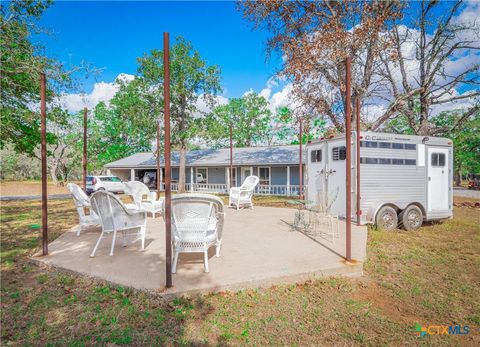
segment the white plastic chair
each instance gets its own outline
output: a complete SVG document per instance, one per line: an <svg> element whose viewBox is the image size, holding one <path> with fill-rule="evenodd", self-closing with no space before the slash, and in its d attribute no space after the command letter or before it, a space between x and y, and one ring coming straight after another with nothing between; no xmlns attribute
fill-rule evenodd
<svg viewBox="0 0 480 347"><path fill-rule="evenodd" d="M247 205L253 209L253 204L252 200L255 187L256 187L259 182L259 178L256 176L250 176L246 178L241 187L233 187L230 189L229 200L229 206L235 206L238 211L241 205Z"/></svg>
<svg viewBox="0 0 480 347"><path fill-rule="evenodd" d="M114 248L117 232L123 232L123 245L126 246L126 240L127 236L135 236L134 242L141 239L141 249L144 250L145 237L146 231L146 212L140 209L136 210L128 209L116 196L111 193L103 191L96 191L91 197L91 204L94 211L99 215L101 220L102 232L90 256L94 257L101 240L107 234L113 233L110 254L108 255L113 256ZM128 230L133 230L135 232L127 234Z"/></svg>
<svg viewBox="0 0 480 347"><path fill-rule="evenodd" d="M68 183L67 186L68 190L71 192L77 212L78 212L80 227L77 231L76 235L79 236L82 230L86 227L100 224L100 220L99 216L92 211L89 197L85 193L77 184L72 183ZM84 213L86 208L89 212L88 214Z"/></svg>
<svg viewBox="0 0 480 347"><path fill-rule="evenodd" d="M204 271L209 273L208 256L208 249L212 246L216 246L216 257L220 256L224 219L224 205L221 199L215 196L206 194L192 194L179 194L172 196L172 243L174 255L172 273L176 273L176 270L179 254L187 252L204 252Z"/></svg>
<svg viewBox="0 0 480 347"><path fill-rule="evenodd" d="M133 198L135 204L139 209L143 209L152 214L153 219L155 219L155 213L162 213L163 207L164 199L157 200L157 196L156 192L151 192L147 186L144 183L137 181L124 182L125 188L125 193Z"/></svg>

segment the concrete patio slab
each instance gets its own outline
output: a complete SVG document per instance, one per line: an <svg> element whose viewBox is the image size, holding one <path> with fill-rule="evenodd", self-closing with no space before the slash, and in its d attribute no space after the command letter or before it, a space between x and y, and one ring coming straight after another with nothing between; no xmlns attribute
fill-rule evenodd
<svg viewBox="0 0 480 347"><path fill-rule="evenodd" d="M295 209L256 207L252 210L248 209L239 211L227 209L221 253L219 258L215 257L214 246L210 250L210 273L203 273L203 254L180 254L177 273L173 275L173 287L165 291L166 294L186 294L261 287L282 283L289 283L333 275L346 276L361 276L366 255L367 228L352 225L352 257L358 261L353 264L345 264L343 257L345 253L345 222L339 221L339 236L334 242L326 240L318 242L299 232L292 232L288 224L293 221ZM62 235L49 245L50 254L44 257L37 255L32 259L45 264L95 277L125 286L150 291L163 290L165 282L165 234L164 221L160 218L154 219L149 218L147 224L146 249L141 252L139 241L122 248L122 238L118 236L114 256L109 257L110 237L103 239L94 258L88 257L99 235L99 229L94 228L83 232L78 238L75 234L76 227Z"/></svg>

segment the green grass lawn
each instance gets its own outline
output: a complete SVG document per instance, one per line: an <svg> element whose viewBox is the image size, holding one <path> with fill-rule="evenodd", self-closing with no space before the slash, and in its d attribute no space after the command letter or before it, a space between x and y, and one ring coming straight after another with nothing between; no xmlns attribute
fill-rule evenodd
<svg viewBox="0 0 480 347"><path fill-rule="evenodd" d="M92 279L39 267L28 262L28 257L39 248L40 202L7 202L1 204L1 268L2 272L1 295L1 345L119 345L123 344L142 345L353 345L480 345L480 210L465 207L455 208L455 219L428 225L415 232L387 233L369 230L368 261L365 266L365 276L359 279L333 278L264 289L222 293L167 301L159 297L108 284ZM71 200L56 200L49 203L50 236L52 240L77 222L77 217ZM470 325L470 334L462 336L443 335L418 337L415 332L415 323L423 325ZM259 197L257 204L284 206L286 199Z"/></svg>

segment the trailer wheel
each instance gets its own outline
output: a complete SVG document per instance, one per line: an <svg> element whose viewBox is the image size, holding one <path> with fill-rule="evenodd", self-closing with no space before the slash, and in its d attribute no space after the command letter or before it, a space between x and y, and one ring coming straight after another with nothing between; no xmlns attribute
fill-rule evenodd
<svg viewBox="0 0 480 347"><path fill-rule="evenodd" d="M378 212L376 216L376 223L377 227L383 230L388 231L392 231L396 229L398 224L398 218L396 210L393 207L389 206L383 206Z"/></svg>
<svg viewBox="0 0 480 347"><path fill-rule="evenodd" d="M404 210L399 214L399 219L402 226L405 230L410 231L419 229L422 225L423 221L423 215L422 211L418 206L414 205L410 205Z"/></svg>

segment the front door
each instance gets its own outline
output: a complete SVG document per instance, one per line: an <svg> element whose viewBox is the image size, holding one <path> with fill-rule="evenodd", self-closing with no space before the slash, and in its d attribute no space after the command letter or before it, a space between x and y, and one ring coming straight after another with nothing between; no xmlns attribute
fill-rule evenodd
<svg viewBox="0 0 480 347"><path fill-rule="evenodd" d="M251 176L252 174L251 167L242 167L241 169L241 173L242 179L240 183L243 183L247 177Z"/></svg>
<svg viewBox="0 0 480 347"><path fill-rule="evenodd" d="M448 149L442 148L429 147L427 152L428 156L428 211L447 211L449 208L449 188L448 184L449 180L449 170Z"/></svg>

